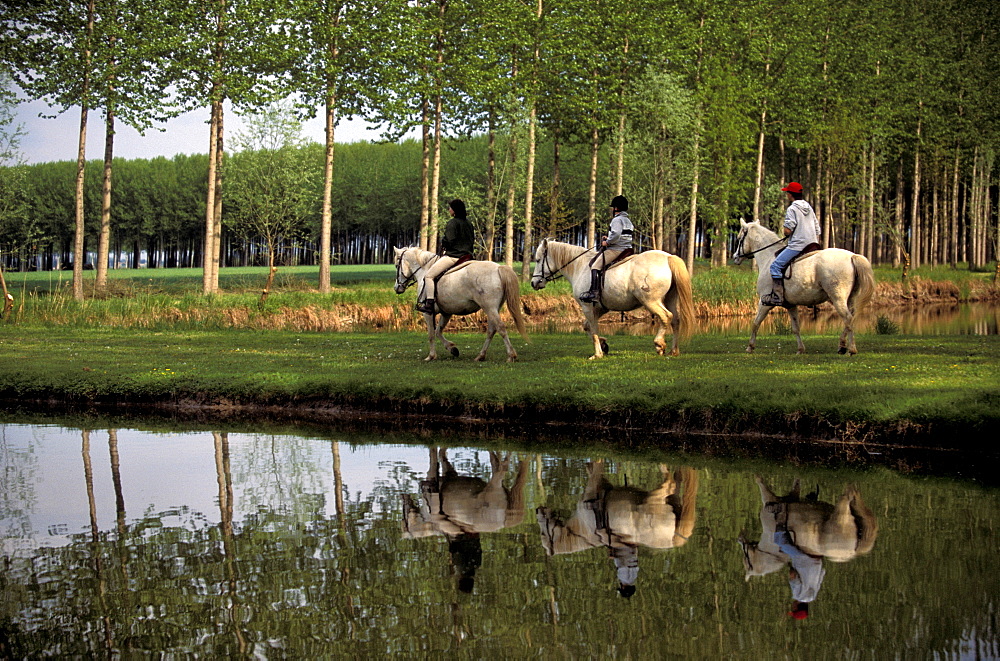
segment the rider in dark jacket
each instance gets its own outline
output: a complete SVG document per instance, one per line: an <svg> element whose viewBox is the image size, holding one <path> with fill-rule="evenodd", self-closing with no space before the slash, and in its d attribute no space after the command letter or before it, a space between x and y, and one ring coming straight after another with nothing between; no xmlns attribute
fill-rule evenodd
<svg viewBox="0 0 1000 661"><path fill-rule="evenodd" d="M423 287L418 298L417 311L429 314L435 314L435 287L436 279L461 260L471 258L474 248L474 230L467 218L466 204L458 198L449 202L449 211L452 217L446 225L442 245L443 254L428 270L424 278Z"/></svg>

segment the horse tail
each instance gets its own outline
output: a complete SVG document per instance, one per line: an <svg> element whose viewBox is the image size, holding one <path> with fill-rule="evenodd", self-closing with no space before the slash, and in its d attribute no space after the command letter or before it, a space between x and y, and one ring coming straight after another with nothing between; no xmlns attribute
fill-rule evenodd
<svg viewBox="0 0 1000 661"><path fill-rule="evenodd" d="M498 270L503 290L503 300L506 304L514 320L516 328L524 340L529 341L527 334L520 297L520 282L516 274L513 269L505 264L499 264Z"/></svg>
<svg viewBox="0 0 1000 661"><path fill-rule="evenodd" d="M680 536L679 540L675 539L675 546L680 546L685 543L694 531L696 512L696 505L699 482L699 475L695 469L688 467L683 467L678 471L681 479L675 481L683 483L683 492L680 511L675 529L675 538Z"/></svg>
<svg viewBox="0 0 1000 661"><path fill-rule="evenodd" d="M680 319L680 333L682 337L690 337L694 329L695 312L693 303L692 280L684 260L671 253L668 257L668 263L672 272L672 282L670 292L675 292L677 299L677 308Z"/></svg>
<svg viewBox="0 0 1000 661"><path fill-rule="evenodd" d="M873 270L869 261L865 256L858 254L852 254L852 259L855 275L853 287L848 299L848 306L855 316L869 303L875 291L875 282Z"/></svg>
<svg viewBox="0 0 1000 661"><path fill-rule="evenodd" d="M879 529L876 517L870 508L865 504L857 490L854 489L853 498L850 505L850 509L859 529L856 550L858 555L864 554L870 552L874 546Z"/></svg>

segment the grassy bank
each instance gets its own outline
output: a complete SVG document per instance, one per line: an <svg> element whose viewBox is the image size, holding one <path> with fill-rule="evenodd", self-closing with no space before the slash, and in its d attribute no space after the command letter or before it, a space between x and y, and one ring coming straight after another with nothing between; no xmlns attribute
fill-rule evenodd
<svg viewBox="0 0 1000 661"><path fill-rule="evenodd" d="M4 323L88 327L99 325L164 330L244 328L258 330L316 331L419 330L423 320L412 312L414 289L399 297L391 290L395 271L391 265L339 266L332 269L333 291L328 295L316 291L316 267L285 267L280 269L267 301L262 303L260 289L266 279L266 268L230 268L220 271L221 294L202 296L200 269L110 270L108 291L76 302L69 294L69 272L7 274L7 282L14 298L14 309ZM872 309L941 302L1000 299L990 272L971 272L966 269L927 268L915 270L904 284L898 270L876 268L877 294ZM699 319L750 318L756 309L755 273L749 265L711 269L699 263L694 276L695 309ZM555 330L561 324L577 324L582 316L565 280L557 280L538 293L522 282L522 296L532 330ZM452 326L471 330L483 324L484 317L455 318ZM626 316L633 321L649 317L641 310ZM93 272L86 272L88 288L92 289Z"/></svg>
<svg viewBox="0 0 1000 661"><path fill-rule="evenodd" d="M386 413L484 417L512 423L557 422L573 425L621 426L650 431L685 431L813 437L870 442L952 445L975 444L1000 421L1000 338L993 336L861 336L858 357L837 356L835 335L810 337L810 353L797 357L791 336L762 337L755 355L744 354L744 337L701 334L685 344L678 359L654 356L649 336L612 336L612 355L604 361L586 361L590 349L581 334L536 334L530 344L515 339L521 361L508 365L499 342L491 348L489 363L471 361L483 340L480 334L455 335L464 356L425 364L426 339L419 333L303 333L239 330L182 330L138 331L133 329L3 325L0 329L0 396L7 408L53 402L116 408L138 407L197 408L314 420L342 407Z"/></svg>

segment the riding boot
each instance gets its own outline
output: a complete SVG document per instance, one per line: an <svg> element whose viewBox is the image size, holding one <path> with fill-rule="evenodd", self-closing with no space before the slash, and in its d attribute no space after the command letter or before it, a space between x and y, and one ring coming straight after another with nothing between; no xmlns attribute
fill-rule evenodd
<svg viewBox="0 0 1000 661"><path fill-rule="evenodd" d="M416 306L416 310L419 312L429 314L435 314L435 299L429 298L423 301L419 302Z"/></svg>
<svg viewBox="0 0 1000 661"><path fill-rule="evenodd" d="M773 285L771 293L766 295L761 298L761 304L768 306L778 306L784 304L784 287L782 278L772 278Z"/></svg>
<svg viewBox="0 0 1000 661"><path fill-rule="evenodd" d="M592 269L591 272L591 276L592 280L590 290L582 294L579 298L580 301L587 303L593 303L597 301L599 297L600 282L601 274L600 270Z"/></svg>

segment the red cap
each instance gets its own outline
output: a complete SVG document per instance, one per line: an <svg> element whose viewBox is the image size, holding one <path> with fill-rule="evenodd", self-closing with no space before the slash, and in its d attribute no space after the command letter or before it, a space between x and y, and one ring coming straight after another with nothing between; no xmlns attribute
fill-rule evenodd
<svg viewBox="0 0 1000 661"><path fill-rule="evenodd" d="M788 615L795 619L802 620L808 617L808 610L798 610L796 611L789 611Z"/></svg>
<svg viewBox="0 0 1000 661"><path fill-rule="evenodd" d="M781 189L782 191L794 193L800 193L803 191L803 187L799 183L795 182L790 182L787 186Z"/></svg>

